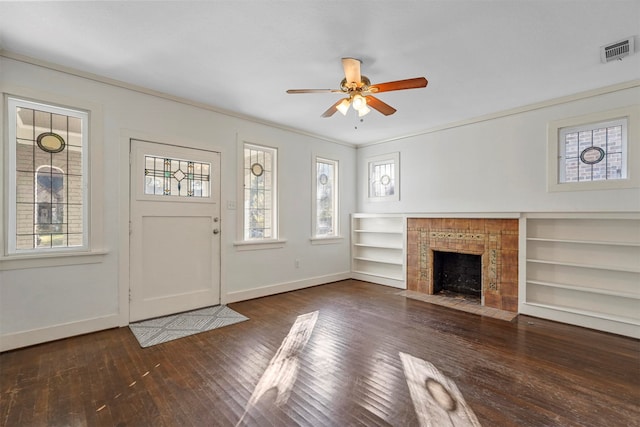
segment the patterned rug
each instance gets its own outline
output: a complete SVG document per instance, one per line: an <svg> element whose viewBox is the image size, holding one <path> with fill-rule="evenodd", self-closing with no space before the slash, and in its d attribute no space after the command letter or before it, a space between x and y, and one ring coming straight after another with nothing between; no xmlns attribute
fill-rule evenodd
<svg viewBox="0 0 640 427"><path fill-rule="evenodd" d="M223 305L218 305L201 309L133 323L128 326L142 347L144 348L203 332L230 325L248 320L248 318Z"/></svg>

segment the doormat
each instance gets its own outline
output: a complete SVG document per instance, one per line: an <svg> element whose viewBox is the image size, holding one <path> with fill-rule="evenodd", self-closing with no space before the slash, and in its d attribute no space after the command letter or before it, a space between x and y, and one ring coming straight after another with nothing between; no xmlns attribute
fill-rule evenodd
<svg viewBox="0 0 640 427"><path fill-rule="evenodd" d="M201 309L133 323L128 326L138 341L140 345L144 348L192 335L241 322L248 320L248 318L223 305L218 305Z"/></svg>

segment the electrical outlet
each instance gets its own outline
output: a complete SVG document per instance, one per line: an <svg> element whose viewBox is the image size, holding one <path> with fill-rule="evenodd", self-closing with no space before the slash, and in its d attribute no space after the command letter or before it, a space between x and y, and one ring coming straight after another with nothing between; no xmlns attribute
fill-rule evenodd
<svg viewBox="0 0 640 427"><path fill-rule="evenodd" d="M300 261L301 260L297 259L295 261L295 268L299 268L300 266Z"/></svg>
<svg viewBox="0 0 640 427"><path fill-rule="evenodd" d="M228 200L227 203L227 209L231 210L235 210L236 208L236 202L232 200Z"/></svg>

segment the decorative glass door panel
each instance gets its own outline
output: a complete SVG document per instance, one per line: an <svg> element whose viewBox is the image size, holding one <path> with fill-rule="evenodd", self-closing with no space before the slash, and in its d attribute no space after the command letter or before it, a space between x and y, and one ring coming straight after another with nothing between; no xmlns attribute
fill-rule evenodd
<svg viewBox="0 0 640 427"><path fill-rule="evenodd" d="M219 201L220 153L141 141L131 140L131 182L130 289L130 322L213 305L220 304L220 212Z"/></svg>

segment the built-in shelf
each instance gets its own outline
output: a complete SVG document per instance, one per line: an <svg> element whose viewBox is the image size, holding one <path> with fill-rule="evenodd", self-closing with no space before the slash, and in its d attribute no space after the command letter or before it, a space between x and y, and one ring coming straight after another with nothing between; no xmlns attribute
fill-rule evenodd
<svg viewBox="0 0 640 427"><path fill-rule="evenodd" d="M532 285L546 286L548 287L571 290L578 292L582 292L598 294L611 296L624 298L639 299L640 301L640 293L623 292L599 288L586 287L582 286L561 284L557 283L548 282L532 280L527 280L527 284Z"/></svg>
<svg viewBox="0 0 640 427"><path fill-rule="evenodd" d="M387 275L378 273L374 274L367 270L355 270L351 271L357 275L365 276L369 277L372 276L381 279L385 279L393 281L397 281L397 276L395 275ZM377 281L371 280L369 280L375 283L379 283ZM383 284L388 284L386 283L380 283ZM360 277L355 277L358 278L362 278Z"/></svg>
<svg viewBox="0 0 640 427"><path fill-rule="evenodd" d="M354 243L354 246L361 247L368 247L386 249L397 249L401 250L404 248L401 246L386 245L380 244L370 244Z"/></svg>
<svg viewBox="0 0 640 427"><path fill-rule="evenodd" d="M588 264L567 262L550 260L532 259L525 260L529 263L533 263L548 264L554 265L575 267L589 269L607 270L614 271L619 271L636 273L640 273L640 267L634 266L616 266L608 265Z"/></svg>
<svg viewBox="0 0 640 427"><path fill-rule="evenodd" d="M405 264L401 261L388 260L379 258L369 258L354 256L353 259L356 260L379 263L397 265L403 266L401 265Z"/></svg>
<svg viewBox="0 0 640 427"><path fill-rule="evenodd" d="M525 240L530 241L551 242L560 243L583 244L590 245L617 246L640 247L640 243L636 242L624 242L602 241L578 240L560 239L538 238L529 237Z"/></svg>
<svg viewBox="0 0 640 427"><path fill-rule="evenodd" d="M640 212L612 216L607 214L567 214L559 215L538 213L521 219L521 229L526 230L526 235L521 242L521 261L520 266L521 300L519 311L524 314L543 316L552 320L567 321L583 326L636 337L640 337L640 329L629 325L640 326Z"/></svg>
<svg viewBox="0 0 640 427"><path fill-rule="evenodd" d="M640 326L640 322L639 320L607 313L602 313L593 311L577 309L570 307L545 304L529 302L526 303L526 305L565 312L570 313L596 318L609 321L612 321L639 326Z"/></svg>
<svg viewBox="0 0 640 427"><path fill-rule="evenodd" d="M375 230L364 230L360 229L362 230L354 230L355 233L368 233L385 234L389 234L402 235L402 232L393 231Z"/></svg>
<svg viewBox="0 0 640 427"><path fill-rule="evenodd" d="M406 285L405 277L406 273L405 260L406 219L403 215L395 214L352 214L352 274L354 278L405 289Z"/></svg>

